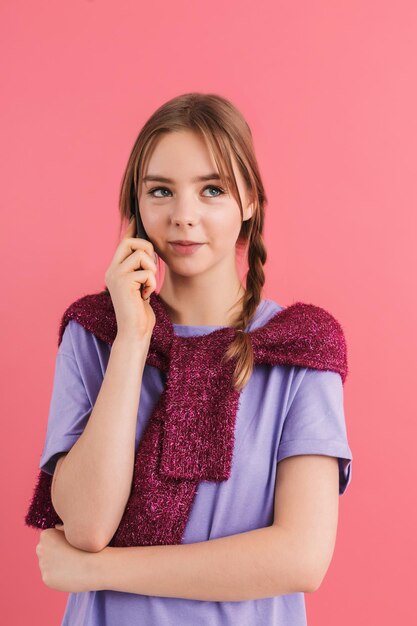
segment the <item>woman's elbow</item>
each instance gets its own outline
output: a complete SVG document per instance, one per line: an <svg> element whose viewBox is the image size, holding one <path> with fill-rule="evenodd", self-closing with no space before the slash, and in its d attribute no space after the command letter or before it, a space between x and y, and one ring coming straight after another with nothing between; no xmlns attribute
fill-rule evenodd
<svg viewBox="0 0 417 626"><path fill-rule="evenodd" d="M306 592L313 593L317 591L320 587L325 578L330 563L328 562L320 567L318 567L316 563L313 568L310 568L310 575L306 587Z"/></svg>
<svg viewBox="0 0 417 626"><path fill-rule="evenodd" d="M103 542L98 536L92 533L84 535L79 532L74 532L70 529L66 529L64 523L64 530L67 541L74 547L81 550L89 552L99 552L106 547L107 543Z"/></svg>

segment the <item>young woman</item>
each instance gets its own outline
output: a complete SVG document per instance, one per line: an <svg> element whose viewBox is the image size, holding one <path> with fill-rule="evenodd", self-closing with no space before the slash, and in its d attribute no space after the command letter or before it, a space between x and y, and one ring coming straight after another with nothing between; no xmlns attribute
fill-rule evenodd
<svg viewBox="0 0 417 626"><path fill-rule="evenodd" d="M39 467L51 482L52 507L64 524L46 523L47 514L36 524L44 529L36 549L44 583L52 588L70 592L62 624L92 626L265 625L300 626L306 624L304 593L318 589L332 558L337 530L338 498L350 483L352 455L347 439L343 405L343 383L347 372L342 331L338 322L321 308L297 303L286 309L273 300L262 298L266 252L263 236L265 195L249 128L239 111L225 98L212 94L190 93L175 98L161 106L145 124L134 145L121 185L120 204L122 224L130 220L106 273L106 292L80 299L68 309L62 320L46 440ZM132 188L136 195L146 237L136 237L136 220L132 219ZM237 253L243 253L249 264L244 287L238 273ZM157 257L164 261L164 281L157 293Z"/></svg>

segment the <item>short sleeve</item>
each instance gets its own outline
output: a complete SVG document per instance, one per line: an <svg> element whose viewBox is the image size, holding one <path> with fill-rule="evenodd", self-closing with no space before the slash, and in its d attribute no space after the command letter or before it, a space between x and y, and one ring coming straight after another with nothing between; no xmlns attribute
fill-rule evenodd
<svg viewBox="0 0 417 626"><path fill-rule="evenodd" d="M318 370L311 368L301 368L296 379L295 390L285 417L277 454L277 462L289 456L307 454L319 454L337 457L339 466L339 496L345 492L351 480L352 470L352 453L348 444L343 401L343 384L339 372ZM300 383L298 376L302 379Z"/></svg>
<svg viewBox="0 0 417 626"><path fill-rule="evenodd" d="M77 332L88 332L71 319L65 328L56 358L52 394L50 402L46 436L45 442L39 465L40 469L52 475L60 453L68 452L82 433L92 410L92 406L78 362L79 356L74 349L72 333L76 327Z"/></svg>

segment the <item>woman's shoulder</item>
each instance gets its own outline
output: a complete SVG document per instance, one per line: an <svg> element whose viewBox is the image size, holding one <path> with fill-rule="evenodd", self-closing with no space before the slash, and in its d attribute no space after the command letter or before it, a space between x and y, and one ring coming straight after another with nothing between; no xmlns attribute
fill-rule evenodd
<svg viewBox="0 0 417 626"><path fill-rule="evenodd" d="M259 304L256 313L246 329L250 331L263 326L272 318L275 314L284 309L284 307L273 300L268 298L263 298Z"/></svg>
<svg viewBox="0 0 417 626"><path fill-rule="evenodd" d="M344 330L338 319L327 309L312 303L297 301L285 307L270 299L265 301L264 310L260 316L260 327L266 324L269 330L268 337L273 341L276 337L281 343L284 337L287 354L292 355L294 362L310 367L322 369L334 369L340 372L344 383L348 372L347 353L347 345Z"/></svg>
<svg viewBox="0 0 417 626"><path fill-rule="evenodd" d="M309 303L302 301L297 301L286 306L284 306L273 299L262 299L258 308L258 312L256 316L256 327L261 326L272 318L278 313L283 313L276 319L289 326L296 327L302 332L306 330L320 332L327 334L334 333L344 336L344 332L341 324L334 314L326 308L313 303Z"/></svg>
<svg viewBox="0 0 417 626"><path fill-rule="evenodd" d="M62 332L58 348L58 354L69 356L76 360L79 364L83 361L87 360L91 362L91 357L96 354L111 349L108 345L97 337L92 331L87 328L81 323L75 319L69 319L66 324Z"/></svg>
<svg viewBox="0 0 417 626"><path fill-rule="evenodd" d="M104 291L84 295L74 300L71 304L67 306L61 317L58 333L58 346L63 341L65 333L68 335L75 333L79 337L85 337L94 335L97 339L108 344L111 344L117 332L117 326L113 307L110 295L105 289Z"/></svg>

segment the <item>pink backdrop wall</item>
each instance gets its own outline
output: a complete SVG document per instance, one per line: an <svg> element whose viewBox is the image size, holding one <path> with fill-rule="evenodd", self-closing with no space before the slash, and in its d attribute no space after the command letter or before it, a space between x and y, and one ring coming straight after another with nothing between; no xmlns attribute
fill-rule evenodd
<svg viewBox="0 0 417 626"><path fill-rule="evenodd" d="M23 519L32 491L45 436L60 317L72 300L103 287L104 273L117 244L117 198L121 176L136 134L148 116L164 101L186 91L216 92L230 98L244 113L252 129L268 198L265 238L269 249L265 294L285 306L299 299L328 308L342 323L348 340L350 373L345 386L345 408L349 441L354 457L351 487L340 501L338 537L335 553L324 583L316 593L306 595L309 626L408 623L415 612L416 515L414 445L417 436L415 387L416 365L416 74L417 8L412 1L284 2L188 2L79 1L69 2L2 0L0 10L2 110L1 221L2 441L1 468L3 501L2 530L2 624L59 624L68 595L49 589L42 583L35 549L40 532L24 526Z"/></svg>

